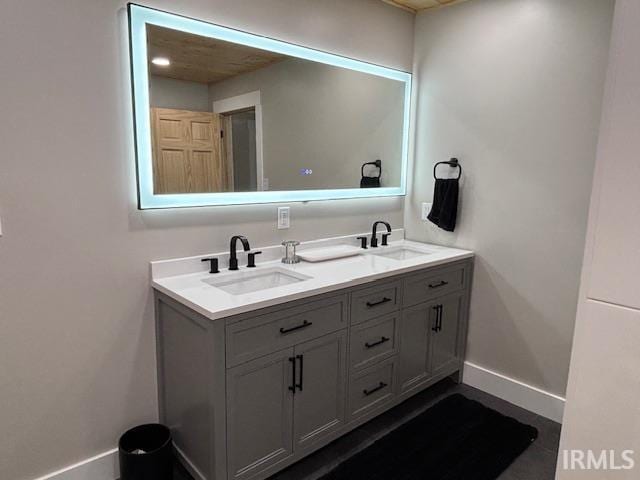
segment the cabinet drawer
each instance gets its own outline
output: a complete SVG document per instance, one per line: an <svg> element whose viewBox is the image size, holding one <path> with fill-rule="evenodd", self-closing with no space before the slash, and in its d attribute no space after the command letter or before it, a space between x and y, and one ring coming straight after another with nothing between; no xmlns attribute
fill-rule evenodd
<svg viewBox="0 0 640 480"><path fill-rule="evenodd" d="M436 271L428 272L405 279L404 288L404 296L403 303L404 307L414 305L462 289L465 283L466 268L465 265L460 265L450 268L440 269Z"/></svg>
<svg viewBox="0 0 640 480"><path fill-rule="evenodd" d="M380 284L361 290L356 291L352 293L351 304L351 320L352 324L360 323L373 318L398 310L400 307L400 291L401 281Z"/></svg>
<svg viewBox="0 0 640 480"><path fill-rule="evenodd" d="M389 315L362 323L352 327L350 341L350 364L352 368L357 369L363 368L376 362L389 357L397 353L397 333L399 325L398 313L394 313Z"/></svg>
<svg viewBox="0 0 640 480"><path fill-rule="evenodd" d="M394 396L395 388L394 382L395 376L395 359L392 358L377 365L352 376L350 383L349 398L349 411L352 418L361 416L375 409L391 400Z"/></svg>
<svg viewBox="0 0 640 480"><path fill-rule="evenodd" d="M252 359L301 343L338 330L347 326L347 295L341 295L262 315L253 317L226 324L226 359L227 367L231 367Z"/></svg>

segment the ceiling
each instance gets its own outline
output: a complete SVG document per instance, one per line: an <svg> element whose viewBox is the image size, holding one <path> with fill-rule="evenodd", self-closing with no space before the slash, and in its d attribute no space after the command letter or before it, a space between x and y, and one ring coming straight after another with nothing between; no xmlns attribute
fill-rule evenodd
<svg viewBox="0 0 640 480"><path fill-rule="evenodd" d="M288 58L283 55L246 46L147 24L149 68L151 74L176 79L208 84L218 82L231 77L259 69ZM170 60L170 65L165 67L155 65L150 62L154 57L164 57Z"/></svg>
<svg viewBox="0 0 640 480"><path fill-rule="evenodd" d="M436 8L455 3L458 3L466 0L382 0L385 2L395 6L415 12L433 8Z"/></svg>

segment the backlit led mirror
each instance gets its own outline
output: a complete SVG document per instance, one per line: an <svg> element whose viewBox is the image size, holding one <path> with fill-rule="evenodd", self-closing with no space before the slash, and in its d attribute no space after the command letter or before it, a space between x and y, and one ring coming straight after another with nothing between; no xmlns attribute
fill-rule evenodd
<svg viewBox="0 0 640 480"><path fill-rule="evenodd" d="M315 200L400 195L405 195L411 74L136 5L129 4L129 13L139 208L158 208Z"/></svg>

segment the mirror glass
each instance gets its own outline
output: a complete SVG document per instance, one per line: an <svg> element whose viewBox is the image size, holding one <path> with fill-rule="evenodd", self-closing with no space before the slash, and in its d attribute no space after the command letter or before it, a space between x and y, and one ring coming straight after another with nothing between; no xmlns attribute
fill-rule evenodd
<svg viewBox="0 0 640 480"><path fill-rule="evenodd" d="M131 40L140 208L265 202L404 194L407 147L408 100L410 92L409 74L146 8L130 5Z"/></svg>

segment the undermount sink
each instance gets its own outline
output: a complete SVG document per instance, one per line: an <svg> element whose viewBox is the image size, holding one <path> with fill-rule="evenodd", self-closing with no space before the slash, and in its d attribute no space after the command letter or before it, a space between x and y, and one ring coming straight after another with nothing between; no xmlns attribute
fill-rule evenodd
<svg viewBox="0 0 640 480"><path fill-rule="evenodd" d="M399 261L406 260L421 256L430 255L431 252L405 247L389 247L391 248L380 250L382 251L371 252L372 255L388 258Z"/></svg>
<svg viewBox="0 0 640 480"><path fill-rule="evenodd" d="M304 281L310 279L311 277L277 267L247 272L249 271L245 271L226 275L222 277L203 280L207 284L231 294L238 295L274 288Z"/></svg>

